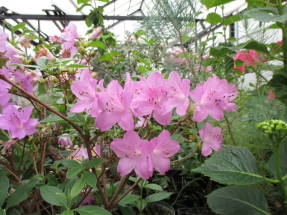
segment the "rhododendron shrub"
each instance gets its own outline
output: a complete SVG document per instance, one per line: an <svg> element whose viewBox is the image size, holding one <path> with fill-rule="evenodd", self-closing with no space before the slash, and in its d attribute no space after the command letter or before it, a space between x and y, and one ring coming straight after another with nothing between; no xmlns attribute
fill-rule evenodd
<svg viewBox="0 0 287 215"><path fill-rule="evenodd" d="M79 212L84 205L97 204L103 206L101 209L108 213L113 210L141 183L146 183L158 175L165 175L176 163L186 160L196 153L208 156L221 149L223 138L220 127L211 125L209 116L218 121L224 117L225 112L234 112L236 108L235 99L238 94L237 88L226 80L211 74L201 83L188 78L183 78L179 71L151 71L140 75L131 71L118 79L114 78L107 79L98 73L95 65L99 52L105 53L103 39L106 30L102 27L97 27L92 34L85 38L78 34L76 25L70 23L60 34L50 37L50 42L38 46L32 57L23 61L24 53L11 45L6 34L1 31L1 55L5 60L0 70L0 118L1 140L1 153L5 154L3 164L10 178L14 178L16 184L29 184L29 193L34 189L37 193L35 198L42 203L34 207L43 208L46 203L57 206L56 211L60 213L68 211ZM192 127L197 130L191 131L199 144L187 157L181 156L183 150L179 136L184 124L187 128ZM10 164L10 157L15 151L19 165ZM129 186L131 178L135 184ZM28 49L27 42L21 40ZM16 188L11 190L11 197ZM119 57L117 52L113 58ZM30 164L24 165L23 160ZM156 188L157 192L163 188ZM204 127L202 121L206 121Z"/></svg>

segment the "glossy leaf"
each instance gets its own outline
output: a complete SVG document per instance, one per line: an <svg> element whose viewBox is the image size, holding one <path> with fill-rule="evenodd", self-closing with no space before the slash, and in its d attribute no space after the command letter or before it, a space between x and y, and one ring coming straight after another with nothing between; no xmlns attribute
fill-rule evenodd
<svg viewBox="0 0 287 215"><path fill-rule="evenodd" d="M67 201L65 197L65 194L58 188L54 186L45 185L41 187L40 188L40 193L42 198L47 202L53 205L59 206L63 206L63 207L67 205Z"/></svg>
<svg viewBox="0 0 287 215"><path fill-rule="evenodd" d="M215 153L208 159L199 167L193 170L202 174L209 177L213 180L223 184L246 185L258 183L264 181L264 178L259 173L255 158L252 154L247 148L241 147L226 147Z"/></svg>
<svg viewBox="0 0 287 215"><path fill-rule="evenodd" d="M248 215L271 215L268 210L267 202L263 194L253 187L241 186L229 186L227 187L219 188L207 196L207 201L209 206L215 213L223 215L243 215L241 214Z"/></svg>

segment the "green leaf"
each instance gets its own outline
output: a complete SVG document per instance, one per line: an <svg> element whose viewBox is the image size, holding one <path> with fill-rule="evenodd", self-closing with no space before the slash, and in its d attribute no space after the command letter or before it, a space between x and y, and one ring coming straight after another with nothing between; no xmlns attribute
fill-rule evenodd
<svg viewBox="0 0 287 215"><path fill-rule="evenodd" d="M41 187L40 188L40 193L42 198L47 202L53 205L66 207L67 205L67 200L65 195L62 190L61 190L57 187L53 186L45 185Z"/></svg>
<svg viewBox="0 0 287 215"><path fill-rule="evenodd" d="M14 31L24 28L26 24L25 22L22 22L12 27L13 31Z"/></svg>
<svg viewBox="0 0 287 215"><path fill-rule="evenodd" d="M68 168L81 168L81 164L78 162L74 160L64 159L62 160L60 160L56 161L54 165L58 166L59 165L61 164Z"/></svg>
<svg viewBox="0 0 287 215"><path fill-rule="evenodd" d="M82 191L86 184L84 179L82 176L78 181L77 179L73 186L70 192L70 196L72 199L76 197L76 196L80 194L81 190Z"/></svg>
<svg viewBox="0 0 287 215"><path fill-rule="evenodd" d="M276 97L277 98L284 103L287 104L287 75L285 71L284 72L278 73L273 75L273 76L269 83L270 86L273 87L274 91L275 91Z"/></svg>
<svg viewBox="0 0 287 215"><path fill-rule="evenodd" d="M273 8L253 8L255 9L248 10L245 14L247 17L255 19L262 22L285 22L287 19L287 13L282 14L284 15L279 15L277 14L277 10Z"/></svg>
<svg viewBox="0 0 287 215"><path fill-rule="evenodd" d="M234 1L232 0L200 0L200 2L208 8L210 8L221 5Z"/></svg>
<svg viewBox="0 0 287 215"><path fill-rule="evenodd" d="M68 68L85 68L90 67L90 66L79 64L72 64L65 66Z"/></svg>
<svg viewBox="0 0 287 215"><path fill-rule="evenodd" d="M206 21L209 22L209 23L214 25L215 24L221 23L222 22L222 18L219 14L212 12L213 13L209 13L206 18Z"/></svg>
<svg viewBox="0 0 287 215"><path fill-rule="evenodd" d="M105 159L103 158L94 158L90 160L87 160L83 161L82 165L84 169L85 168L90 169L90 168L94 168L98 166L103 163Z"/></svg>
<svg viewBox="0 0 287 215"><path fill-rule="evenodd" d="M9 180L7 176L0 176L0 209L7 195L9 187Z"/></svg>
<svg viewBox="0 0 287 215"><path fill-rule="evenodd" d="M280 160L281 166L281 174L283 175L287 175L287 164L286 166L287 160L287 142L286 142L281 145L281 156L280 154L281 162ZM274 177L278 178L276 171L275 153L273 151L273 153L269 160L267 164L268 170L272 173Z"/></svg>
<svg viewBox="0 0 287 215"><path fill-rule="evenodd" d="M272 215L268 210L267 202L263 194L253 187L235 186L229 186L227 187L219 188L207 196L207 202L210 208L216 213L223 215L263 215L261 214L268 215Z"/></svg>
<svg viewBox="0 0 287 215"><path fill-rule="evenodd" d="M266 53L269 53L267 47L266 48L265 44L259 42L254 40L250 40L252 41L248 41L246 45L243 46L243 48L248 49L254 49L254 50Z"/></svg>
<svg viewBox="0 0 287 215"><path fill-rule="evenodd" d="M153 190L158 191L163 191L162 187L160 185L156 184L148 184L144 186L144 188Z"/></svg>
<svg viewBox="0 0 287 215"><path fill-rule="evenodd" d="M129 204L131 204L135 202L140 199L140 196L138 196L140 195L130 194L128 195L118 203L120 204L118 205L125 206Z"/></svg>
<svg viewBox="0 0 287 215"><path fill-rule="evenodd" d="M92 46L97 47L103 49L107 48L106 47L106 45L102 42L98 40L94 40L96 41L93 41L89 44Z"/></svg>
<svg viewBox="0 0 287 215"><path fill-rule="evenodd" d="M45 123L58 122L65 122L65 120L64 120L60 117L54 114L50 114L47 118L40 121L41 123Z"/></svg>
<svg viewBox="0 0 287 215"><path fill-rule="evenodd" d="M7 209L15 205L17 205L28 198L30 194L30 193L35 186L38 182L39 179L37 178L32 178L30 181L25 184L16 188L16 191L12 194L11 194L7 200L7 205L6 207Z"/></svg>
<svg viewBox="0 0 287 215"><path fill-rule="evenodd" d="M6 211L5 210L0 208L0 215L6 215Z"/></svg>
<svg viewBox="0 0 287 215"><path fill-rule="evenodd" d="M193 170L202 174L209 177L213 180L223 184L246 185L258 183L264 181L264 177L260 175L258 169L255 158L252 154L247 148L241 147L231 147L227 147L222 149L218 152L214 153L211 157L204 162L204 164Z"/></svg>
<svg viewBox="0 0 287 215"><path fill-rule="evenodd" d="M222 23L225 25L229 25L233 23L241 20L242 19L242 15L240 14L235 14L237 15L232 15L227 17L222 20Z"/></svg>
<svg viewBox="0 0 287 215"><path fill-rule="evenodd" d="M74 210L76 211L81 215L113 215L110 212L101 207L95 206L83 206Z"/></svg>
<svg viewBox="0 0 287 215"><path fill-rule="evenodd" d="M77 0L78 5L79 4L87 3L91 0Z"/></svg>
<svg viewBox="0 0 287 215"><path fill-rule="evenodd" d="M161 192L153 194L152 194L146 197L145 200L146 202L150 203L160 201L168 198L174 193L168 192Z"/></svg>
<svg viewBox="0 0 287 215"><path fill-rule="evenodd" d="M66 177L70 179L76 176L82 171L84 170L82 168L74 167L70 169L67 171L67 173Z"/></svg>
<svg viewBox="0 0 287 215"><path fill-rule="evenodd" d="M83 179L85 182L85 183L94 188L98 187L97 186L97 180L96 176L92 173L88 171L84 171L83 174Z"/></svg>
<svg viewBox="0 0 287 215"><path fill-rule="evenodd" d="M62 213L60 214L62 215L74 215L74 212L71 210L66 210Z"/></svg>

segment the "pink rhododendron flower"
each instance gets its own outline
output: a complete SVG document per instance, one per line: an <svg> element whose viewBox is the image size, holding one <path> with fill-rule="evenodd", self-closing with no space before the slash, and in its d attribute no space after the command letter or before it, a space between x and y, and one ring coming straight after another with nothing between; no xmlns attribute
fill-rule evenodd
<svg viewBox="0 0 287 215"><path fill-rule="evenodd" d="M99 38L101 36L102 32L102 27L96 27L93 31L89 36L89 38Z"/></svg>
<svg viewBox="0 0 287 215"><path fill-rule="evenodd" d="M246 68L246 66L251 66L255 63L263 61L261 60L259 55L257 51L251 49L247 51L243 50L241 50L237 51L235 57L234 55L234 60L236 61L239 60L243 62L244 63L240 66L237 66L235 61L234 67L234 69L239 70L242 72L245 72Z"/></svg>
<svg viewBox="0 0 287 215"><path fill-rule="evenodd" d="M35 58L36 60L40 58L41 57L46 57L48 59L53 59L55 58L50 51L46 48L42 47L42 49L41 47L37 53L36 52Z"/></svg>
<svg viewBox="0 0 287 215"><path fill-rule="evenodd" d="M36 127L38 124L38 120L33 118L30 118L33 108L32 106L20 107L18 107L14 105L8 105L3 109L3 113L0 116L0 128L8 131L10 134L12 138L16 138L21 139L28 135L30 135L36 132Z"/></svg>
<svg viewBox="0 0 287 215"><path fill-rule="evenodd" d="M19 43L25 48L30 48L31 46L30 41L31 43L32 38L29 36L25 35L25 36L20 37Z"/></svg>
<svg viewBox="0 0 287 215"><path fill-rule="evenodd" d="M73 153L71 155L72 159L79 160L87 159L89 158L88 153L86 148L82 145L81 147L73 151Z"/></svg>
<svg viewBox="0 0 287 215"><path fill-rule="evenodd" d="M8 66L11 64L19 64L21 63L21 59L19 57L20 51L10 44L7 39L8 39L7 33L0 31L0 52L1 56L8 59L7 63L6 61L6 66Z"/></svg>
<svg viewBox="0 0 287 215"><path fill-rule="evenodd" d="M207 72L211 72L213 69L213 67L212 66L208 66L204 68L206 69L203 71Z"/></svg>
<svg viewBox="0 0 287 215"><path fill-rule="evenodd" d="M170 168L170 160L169 158L176 154L180 149L180 147L179 143L171 138L170 134L167 130L163 130L159 135L159 136L154 138L150 140L150 144L152 148L151 155L153 165L155 170L156 170L162 174L165 174Z"/></svg>
<svg viewBox="0 0 287 215"><path fill-rule="evenodd" d="M223 140L223 136L221 134L221 128L219 127L214 127L208 122L206 122L204 127L199 130L199 135L203 142L202 148L202 152L201 152L203 156L207 156L211 154L213 150L217 151L221 148L221 144Z"/></svg>
<svg viewBox="0 0 287 215"><path fill-rule="evenodd" d="M273 90L269 90L268 92L267 101L269 102L273 101L276 97L276 95L274 91Z"/></svg>
<svg viewBox="0 0 287 215"><path fill-rule="evenodd" d="M62 38L58 36L54 35L55 36L50 36L49 38L49 42L50 41L57 43L62 43Z"/></svg>
<svg viewBox="0 0 287 215"><path fill-rule="evenodd" d="M151 177L153 173L153 167L152 160L150 154L151 147L149 146L149 142L141 139L135 131L127 131L122 139L116 139L111 143L111 147L114 152L120 159L118 164L117 169L121 176L126 176L134 169L137 175L142 178L147 179Z"/></svg>
<svg viewBox="0 0 287 215"><path fill-rule="evenodd" d="M132 103L133 91L128 87L122 88L120 84L116 80L112 80L104 91L98 94L99 107L100 111L96 118L95 125L104 131L109 129L118 122L119 126L125 130L131 130L134 128L134 124L133 115L130 109L131 101Z"/></svg>
<svg viewBox="0 0 287 215"><path fill-rule="evenodd" d="M61 36L63 41L62 46L63 51L68 55L73 56L77 51L77 47L75 45L76 39L79 37L77 32L77 28L75 24L71 23L69 23L69 25L64 29L62 34Z"/></svg>
<svg viewBox="0 0 287 215"><path fill-rule="evenodd" d="M88 194L90 195L87 195L83 201L82 201L80 205L82 206L85 205L89 205L93 204L93 203L96 199L96 197L92 194Z"/></svg>
<svg viewBox="0 0 287 215"><path fill-rule="evenodd" d="M167 81L168 91L167 90L168 96L166 99L165 105L168 112L170 111L174 108L176 108L176 113L181 116L186 114L189 104L190 84L190 80L186 79L181 79L179 74L176 72L171 72Z"/></svg>
<svg viewBox="0 0 287 215"><path fill-rule="evenodd" d="M281 40L279 41L277 41L278 46L282 46L283 45L283 41Z"/></svg>
<svg viewBox="0 0 287 215"><path fill-rule="evenodd" d="M65 148L69 146L72 146L73 144L71 140L68 136L63 136L58 138L58 143L60 144L61 148Z"/></svg>
<svg viewBox="0 0 287 215"><path fill-rule="evenodd" d="M236 86L228 83L225 79L220 79L215 75L207 79L204 83L198 84L195 89L191 91L190 95L195 104L194 121L200 122L207 118L208 114L216 120L222 119L224 115L224 111L232 112L236 110L236 105L233 101L238 93Z"/></svg>
<svg viewBox="0 0 287 215"><path fill-rule="evenodd" d="M132 109L136 116L141 117L146 116L152 114L154 119L162 125L166 125L170 123L171 119L172 113L165 103L167 100L168 92L168 88L167 81L163 77L161 73L157 72L152 72L147 79L142 79L138 82L134 83L134 98L132 104Z"/></svg>
<svg viewBox="0 0 287 215"><path fill-rule="evenodd" d="M28 72L22 71L17 70L14 74L15 81L19 83L20 83L21 87L30 93L34 92L33 91L33 85L32 83L33 79L32 75L27 73Z"/></svg>
<svg viewBox="0 0 287 215"><path fill-rule="evenodd" d="M75 80L71 86L71 89L73 93L78 99L76 104L71 108L71 112L73 112L77 113L86 111L91 113L92 116L97 116L99 109L98 111L98 106L97 85L97 80L93 79L89 70L84 70L80 75L80 80Z"/></svg>
<svg viewBox="0 0 287 215"><path fill-rule="evenodd" d="M9 90L11 87L9 84L2 80L0 80L0 106L2 106L2 107L6 105L9 101L11 96L9 93Z"/></svg>
<svg viewBox="0 0 287 215"><path fill-rule="evenodd" d="M185 52L183 48L179 47L175 47L177 48L172 49L171 54L173 56L172 60L174 61L172 62L179 63L187 63L187 60L185 56L182 56Z"/></svg>

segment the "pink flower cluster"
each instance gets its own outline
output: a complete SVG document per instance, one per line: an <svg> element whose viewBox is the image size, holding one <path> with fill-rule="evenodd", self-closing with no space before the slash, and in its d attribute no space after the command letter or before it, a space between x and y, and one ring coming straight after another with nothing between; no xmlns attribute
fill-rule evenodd
<svg viewBox="0 0 287 215"><path fill-rule="evenodd" d="M0 74L4 75L4 76L21 84L22 87L26 90L31 93L33 90L33 80L32 75L30 71L24 68L15 69L17 68L12 65L13 64L21 64L22 62L20 55L21 55L21 51L20 51L13 46L8 42L8 37L6 33L0 31L0 56L3 58L7 59L7 61L5 65L1 68L0 69Z"/></svg>
<svg viewBox="0 0 287 215"><path fill-rule="evenodd" d="M9 133L11 138L16 138L21 139L28 135L32 134L36 132L36 127L38 123L37 119L30 118L33 108L32 106L20 107L11 102L11 96L8 90L12 87L9 84L2 80L0 80L0 107L2 111L0 114L0 129L7 130ZM17 69L10 64L20 64L21 62L20 56L21 52L12 46L8 41L8 36L4 32L0 32L0 53L1 57L7 59L6 64L0 69L0 73L6 77L14 81L19 83L23 88L29 92L33 92L32 78L32 74L29 74L28 71L23 68Z"/></svg>
<svg viewBox="0 0 287 215"><path fill-rule="evenodd" d="M73 93L78 99L77 103L71 109L72 112L81 112L85 111L89 112L91 116L96 117L95 126L105 131L117 124L124 130L134 130L134 116L137 117L152 116L159 124L166 125L170 123L173 109L176 109L177 114L182 115L186 114L189 103L190 81L186 79L181 79L178 73L174 72L170 74L168 79L164 79L161 73L155 72L151 73L148 78L143 78L138 81L132 81L127 74L127 79L124 87L121 86L117 80L112 80L105 89L103 85L103 81L97 82L97 80L93 79L89 71L83 71L80 76L80 79L75 81L71 87Z"/></svg>
<svg viewBox="0 0 287 215"><path fill-rule="evenodd" d="M241 50L237 51L235 57L234 55L234 60L237 61L242 61L242 65L238 66L238 64L237 66L235 61L234 65L234 69L238 70L245 73L247 65L248 66L252 66L256 65L254 63L262 62L262 58L261 60L259 53L256 51L251 49L247 51L243 50Z"/></svg>
<svg viewBox="0 0 287 215"><path fill-rule="evenodd" d="M190 95L195 103L194 120L200 122L204 120L209 116L216 120L223 119L225 111L232 112L236 110L236 104L232 101L237 97L238 93L236 86L228 83L225 79L220 79L216 76L212 76L203 83L197 85L195 89L191 91ZM206 123L204 128L199 131L200 136L203 141L202 153L205 157L212 153L212 150L216 150L216 151L220 149L220 145L223 139L221 135L221 127L213 127L210 123Z"/></svg>
<svg viewBox="0 0 287 215"><path fill-rule="evenodd" d="M163 130L158 136L148 141L141 139L135 131L127 131L122 139L115 139L111 144L112 149L120 159L119 163L117 167L118 172L123 176L127 175L134 169L137 175L142 178L146 179L150 178L153 174L154 169L163 174L170 169L170 162L169 158L178 152L180 148L179 143L171 138L170 134L167 130Z"/></svg>
<svg viewBox="0 0 287 215"><path fill-rule="evenodd" d="M0 129L2 129L7 130L12 138L16 138L21 139L28 135L30 135L36 132L36 127L38 123L38 120L30 117L32 113L33 108L32 106L20 107L11 104L11 105L6 106L3 110L2 114L0 114Z"/></svg>

